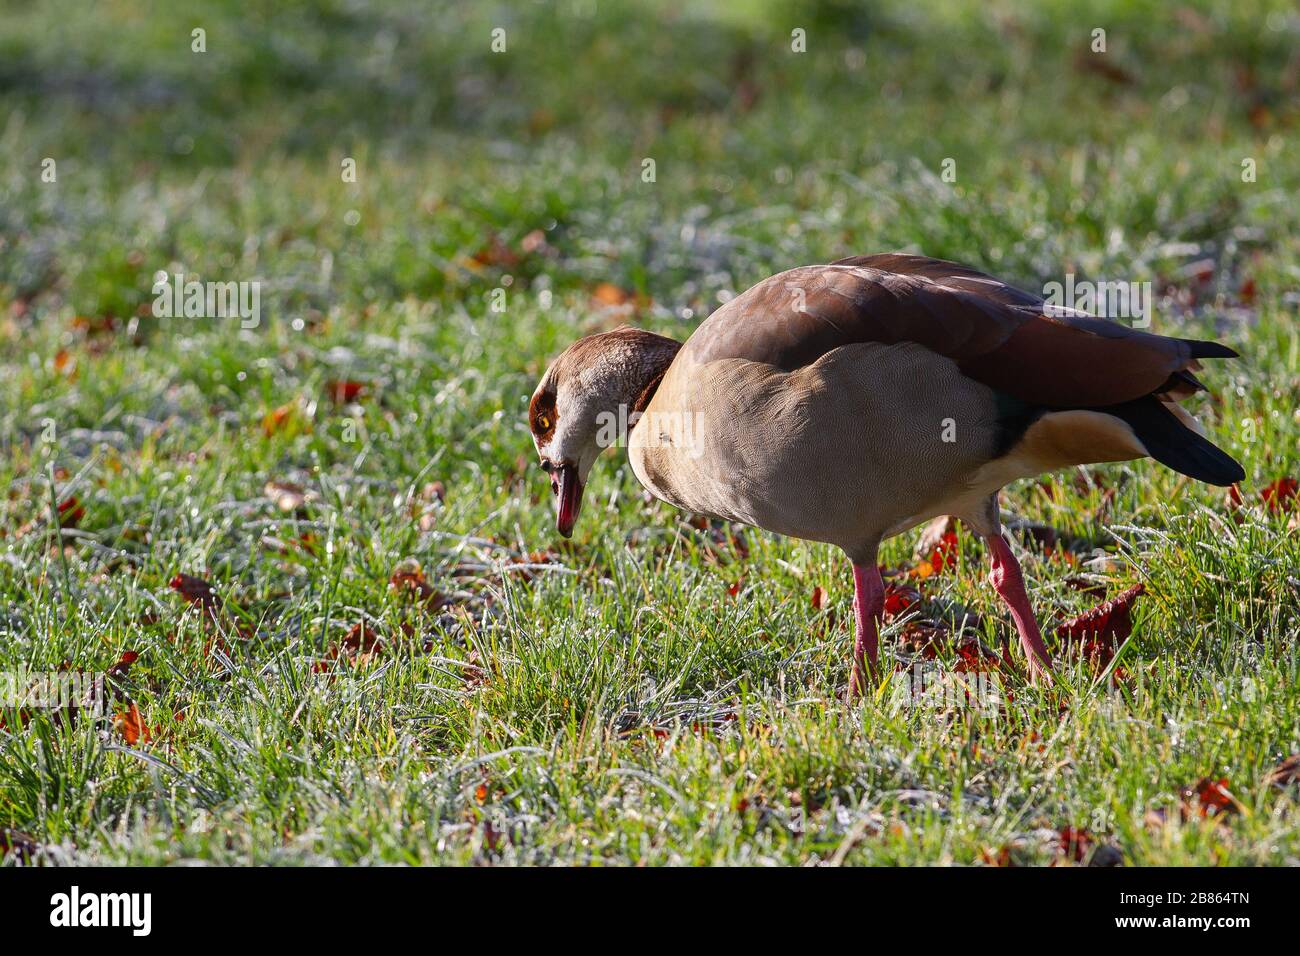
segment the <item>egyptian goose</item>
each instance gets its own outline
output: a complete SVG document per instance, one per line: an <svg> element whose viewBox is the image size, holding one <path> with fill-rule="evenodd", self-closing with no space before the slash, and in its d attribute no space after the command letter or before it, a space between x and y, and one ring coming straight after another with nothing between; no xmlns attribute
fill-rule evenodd
<svg viewBox="0 0 1300 956"><path fill-rule="evenodd" d="M1154 335L1089 315L1046 307L1043 299L956 263L912 255L885 253L796 268L765 279L712 313L684 343L629 326L580 339L551 363L531 398L528 422L558 504L558 531L571 535L591 467L604 447L626 441L634 474L653 495L682 509L840 547L853 563L855 636L849 695L861 692L876 664L878 625L885 593L876 557L881 540L943 514L958 517L986 541L991 561L991 582L1010 610L1034 677L1050 672L1052 663L1027 597L1021 569L1000 528L996 494L1007 483L1067 466L1150 457L1197 480L1225 486L1245 477L1240 465L1205 438L1198 424L1176 401L1204 388L1194 375L1199 359L1237 356L1222 344Z"/></svg>

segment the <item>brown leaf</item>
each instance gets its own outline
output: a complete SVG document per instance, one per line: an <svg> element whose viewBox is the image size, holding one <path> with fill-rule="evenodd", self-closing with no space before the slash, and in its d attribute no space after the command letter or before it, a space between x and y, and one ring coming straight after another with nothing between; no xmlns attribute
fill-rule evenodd
<svg viewBox="0 0 1300 956"><path fill-rule="evenodd" d="M1295 753L1284 759L1271 771L1266 779L1271 786L1284 788L1300 784L1300 753Z"/></svg>
<svg viewBox="0 0 1300 956"><path fill-rule="evenodd" d="M652 303L649 297L636 294L609 282L601 282L592 289L590 299L591 308L596 311L612 311L621 314L630 314L649 307Z"/></svg>
<svg viewBox="0 0 1300 956"><path fill-rule="evenodd" d="M1134 83L1133 75L1113 59L1114 54L1103 52L1093 52L1089 46L1077 51L1073 63L1077 72L1094 74L1118 85L1128 86Z"/></svg>
<svg viewBox="0 0 1300 956"><path fill-rule="evenodd" d="M201 578L183 573L177 573L169 583L169 587L176 591L187 601L192 605L201 607L210 617L215 618L220 606L220 599L214 591L210 583Z"/></svg>
<svg viewBox="0 0 1300 956"><path fill-rule="evenodd" d="M270 411L263 417L262 428L266 437L270 437L285 428L287 424L294 415L297 405L291 402L280 406Z"/></svg>
<svg viewBox="0 0 1300 956"><path fill-rule="evenodd" d="M153 738L153 733L143 719L136 704L131 703L127 711L114 714L113 725L128 745L134 745L138 742L150 743Z"/></svg>
<svg viewBox="0 0 1300 956"><path fill-rule="evenodd" d="M399 566L390 577L390 587L398 593L412 595L431 610L436 610L448 604L448 599L428 583L419 565L412 562Z"/></svg>
<svg viewBox="0 0 1300 956"><path fill-rule="evenodd" d="M303 488L291 482L269 481L264 487L264 494L273 501L280 510L286 512L292 512L302 508L306 500L306 493Z"/></svg>
<svg viewBox="0 0 1300 956"><path fill-rule="evenodd" d="M470 258L470 265L482 268L489 267L510 269L517 266L520 260L518 255L498 236L493 236L488 244L475 253Z"/></svg>
<svg viewBox="0 0 1300 956"><path fill-rule="evenodd" d="M1016 866L1010 845L1005 844L997 849L986 848L981 851L981 859L984 864L991 867L1007 868Z"/></svg>
<svg viewBox="0 0 1300 956"><path fill-rule="evenodd" d="M355 666L365 666L381 654L384 645L383 638L373 626L361 621L354 625L339 644L330 647L326 652L325 659L316 663L312 670L320 672L329 670L329 663L341 659Z"/></svg>
<svg viewBox="0 0 1300 956"><path fill-rule="evenodd" d="M11 853L25 864L42 849L35 838L24 832L9 828L0 828L0 859Z"/></svg>

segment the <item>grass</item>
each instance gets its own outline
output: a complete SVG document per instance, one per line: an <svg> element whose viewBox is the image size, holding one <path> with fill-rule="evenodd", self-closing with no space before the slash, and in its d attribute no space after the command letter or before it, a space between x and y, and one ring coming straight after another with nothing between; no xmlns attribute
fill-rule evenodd
<svg viewBox="0 0 1300 956"><path fill-rule="evenodd" d="M1300 863L1295 791L1272 785L1269 773L1300 746L1300 546L1290 512L1263 507L1258 491L1297 468L1300 244L1294 53L1300 22L1286 4L998 3L973 10L935 0L869 8L823 3L545 5L303 4L72 4L7 5L0 37L0 455L0 671L104 670L134 651L112 709L148 726L7 710L0 736L0 828L28 833L53 863L912 863L1061 862L1060 830L1075 826L1130 865ZM852 588L845 560L831 549L741 529L700 528L644 495L621 455L599 463L573 545L561 546L525 424L526 400L547 361L578 335L627 320L682 338L719 302L775 270L888 248L965 260L1032 289L1072 272L1156 283L1156 332L1220 337L1243 355L1207 369L1197 415L1247 469L1243 508L1148 461L1008 488L1003 508L1081 543L1073 560L1025 549L1031 596L1044 621L1081 613L1097 601L1067 582L1147 587L1112 675L1072 658L1052 689L1006 683L1014 698L1000 712L903 706L899 674L857 709L845 707ZM262 323L153 317L155 271L263 283ZM976 542L962 538L959 566L922 582L928 600L980 611L986 644L1008 636ZM209 613L168 587L181 572L209 580L222 602ZM1226 778L1232 813L1208 814L1183 788ZM885 564L910 565L913 533L887 543ZM361 621L384 639L377 652L346 644ZM417 564L434 601L390 579ZM1095 26L1108 29L1105 59L1087 50ZM489 51L493 27L507 29L507 53ZM808 53L789 51L794 27L807 29ZM207 53L189 51L193 28L206 28ZM57 183L41 182L43 158L56 159ZM958 665L950 642L938 654L946 673Z"/></svg>

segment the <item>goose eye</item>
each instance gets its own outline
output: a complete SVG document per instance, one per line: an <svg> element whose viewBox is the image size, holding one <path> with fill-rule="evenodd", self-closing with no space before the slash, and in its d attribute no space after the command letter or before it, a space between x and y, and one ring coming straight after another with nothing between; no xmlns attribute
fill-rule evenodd
<svg viewBox="0 0 1300 956"><path fill-rule="evenodd" d="M540 430L544 431L549 429L551 423L549 417L543 415L538 418L538 425Z"/></svg>

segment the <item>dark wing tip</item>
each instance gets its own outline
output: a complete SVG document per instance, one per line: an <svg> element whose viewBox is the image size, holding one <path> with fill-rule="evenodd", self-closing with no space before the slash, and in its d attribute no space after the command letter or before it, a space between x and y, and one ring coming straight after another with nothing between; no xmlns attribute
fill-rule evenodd
<svg viewBox="0 0 1300 956"><path fill-rule="evenodd" d="M1239 358L1239 352L1221 343L1211 341L1187 339L1182 339L1190 348L1190 353L1193 358Z"/></svg>
<svg viewBox="0 0 1300 956"><path fill-rule="evenodd" d="M1225 486L1244 480L1245 474L1240 463L1199 433L1187 427L1156 398L1146 397L1138 400L1098 409L1126 421L1152 458L1180 473L1209 484Z"/></svg>

